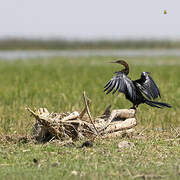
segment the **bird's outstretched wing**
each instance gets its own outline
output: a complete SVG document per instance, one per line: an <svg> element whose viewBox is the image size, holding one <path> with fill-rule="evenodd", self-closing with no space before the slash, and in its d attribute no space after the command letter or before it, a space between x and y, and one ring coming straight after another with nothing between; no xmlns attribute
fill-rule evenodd
<svg viewBox="0 0 180 180"><path fill-rule="evenodd" d="M131 80L132 79L130 79L124 74L120 72L116 72L116 76L115 76L109 80L105 86L104 87L104 93L105 91L107 95L108 94L113 90L112 94L113 94L118 90L120 92L124 93L128 99L135 100L137 99L138 93L136 92L136 88Z"/></svg>
<svg viewBox="0 0 180 180"><path fill-rule="evenodd" d="M155 99L159 97L161 97L160 94L160 93L159 89L151 77L149 72L142 72L141 77L140 79L133 81L134 83L137 87L147 98L151 99Z"/></svg>

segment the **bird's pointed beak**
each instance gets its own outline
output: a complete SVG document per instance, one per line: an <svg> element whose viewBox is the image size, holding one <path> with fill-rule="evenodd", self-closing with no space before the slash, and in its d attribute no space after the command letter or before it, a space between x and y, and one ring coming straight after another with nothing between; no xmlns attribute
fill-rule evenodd
<svg viewBox="0 0 180 180"><path fill-rule="evenodd" d="M110 63L116 63L116 61L112 61L114 62L107 62Z"/></svg>

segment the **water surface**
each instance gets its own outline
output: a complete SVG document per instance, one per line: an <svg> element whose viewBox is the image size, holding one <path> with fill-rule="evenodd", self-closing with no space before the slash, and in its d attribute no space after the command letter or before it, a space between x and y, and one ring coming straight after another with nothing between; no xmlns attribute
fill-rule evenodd
<svg viewBox="0 0 180 180"><path fill-rule="evenodd" d="M119 57L138 56L148 56L146 57L153 56L180 56L180 50L178 49L166 49L154 50L150 49L130 50L122 49L124 50L26 50L0 51L0 59L5 59L9 60L20 59L40 58L57 57L79 57L98 56L114 56Z"/></svg>

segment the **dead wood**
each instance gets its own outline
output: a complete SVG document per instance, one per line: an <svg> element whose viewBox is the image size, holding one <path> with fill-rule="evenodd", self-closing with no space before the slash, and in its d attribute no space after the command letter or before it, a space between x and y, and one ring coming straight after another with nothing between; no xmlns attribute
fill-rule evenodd
<svg viewBox="0 0 180 180"><path fill-rule="evenodd" d="M93 126L96 131L97 134L99 134L98 130L97 130L96 126L95 126L90 113L88 105L86 95L84 90L83 95L83 97L86 109L88 115L91 122Z"/></svg>
<svg viewBox="0 0 180 180"><path fill-rule="evenodd" d="M108 133L120 131L133 128L135 125L136 127L137 122L135 118L129 118L124 121L118 122L120 121L111 122L107 128L105 129L106 133Z"/></svg>
<svg viewBox="0 0 180 180"><path fill-rule="evenodd" d="M100 117L92 118L89 108L90 100L91 99L87 98L85 92L83 92L83 97L85 106L81 112L75 111L71 113L68 112L64 113L49 113L46 108L40 108L37 110L33 110L29 108L26 108L36 120L34 127L34 136L37 141L49 141L53 139L58 139L63 141L68 139L77 140L75 139L93 138L97 136L106 137L111 137L122 136L123 133L130 130L137 125L137 121L135 117L135 109L118 109L110 111L110 105Z"/></svg>

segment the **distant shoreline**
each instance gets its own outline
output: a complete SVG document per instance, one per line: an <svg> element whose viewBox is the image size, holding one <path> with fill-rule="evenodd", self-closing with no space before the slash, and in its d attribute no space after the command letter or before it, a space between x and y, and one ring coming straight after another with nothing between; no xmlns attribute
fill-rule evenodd
<svg viewBox="0 0 180 180"><path fill-rule="evenodd" d="M80 50L80 49L84 50L89 49L180 49L180 39L179 41L167 40L96 40L75 40L55 39L36 39L16 38L4 38L0 39L0 50Z"/></svg>

